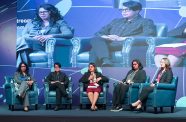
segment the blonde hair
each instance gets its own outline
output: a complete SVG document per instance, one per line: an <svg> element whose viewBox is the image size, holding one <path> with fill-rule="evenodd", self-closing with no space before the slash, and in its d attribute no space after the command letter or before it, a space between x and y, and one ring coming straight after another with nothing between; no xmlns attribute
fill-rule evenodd
<svg viewBox="0 0 186 122"><path fill-rule="evenodd" d="M172 68L170 66L170 62L168 58L163 58L160 60L163 60L165 64L165 68L168 69Z"/></svg>

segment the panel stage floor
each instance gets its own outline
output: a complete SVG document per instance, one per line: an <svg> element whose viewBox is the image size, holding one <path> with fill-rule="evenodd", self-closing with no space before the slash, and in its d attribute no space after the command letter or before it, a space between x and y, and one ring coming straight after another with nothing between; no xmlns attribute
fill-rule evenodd
<svg viewBox="0 0 186 122"><path fill-rule="evenodd" d="M71 110L67 109L62 109L58 111L49 110L45 110L45 106L39 106L38 110L34 110L34 107L30 108L30 112L26 112L22 111L22 107L20 106L16 107L14 111L10 111L7 106L1 104L0 109L0 121L3 122L7 122L14 121L19 122L23 121L28 122L75 122L95 122L99 121L106 122L158 122L163 122L167 121L172 122L186 122L186 108L175 108L175 112L174 113L170 113L170 108L166 108L163 113L154 114L152 108L147 108L147 111L145 112L129 111L131 110L126 109L122 111L118 112L111 112L109 107L105 110L91 111L87 109L81 109L81 110L77 107L73 107Z"/></svg>

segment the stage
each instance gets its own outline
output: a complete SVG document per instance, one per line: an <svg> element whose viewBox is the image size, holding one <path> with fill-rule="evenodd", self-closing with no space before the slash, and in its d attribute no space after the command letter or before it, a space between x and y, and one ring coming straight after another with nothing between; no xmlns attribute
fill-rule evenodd
<svg viewBox="0 0 186 122"><path fill-rule="evenodd" d="M170 109L166 108L163 113L154 114L152 108L147 108L147 112L143 112L131 111L127 109L124 110L120 112L111 112L109 107L105 110L91 111L87 109L83 109L81 110L77 107L73 107L72 110L66 109L62 109L58 111L49 110L45 110L45 106L39 106L39 110L34 110L34 107L30 108L30 112L26 112L22 111L22 107L20 106L16 107L14 111L10 111L7 106L3 105L4 106L0 106L0 120L3 122L17 121L34 122L62 122L94 122L98 121L111 122L140 122L155 122L159 121L163 122L167 121L172 122L185 122L186 120L186 108L176 108L174 113L170 113Z"/></svg>

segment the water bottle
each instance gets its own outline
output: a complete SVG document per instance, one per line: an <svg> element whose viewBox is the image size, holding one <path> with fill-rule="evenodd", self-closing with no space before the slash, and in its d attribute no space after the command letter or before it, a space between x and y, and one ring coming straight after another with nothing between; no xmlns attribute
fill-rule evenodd
<svg viewBox="0 0 186 122"><path fill-rule="evenodd" d="M13 79L11 79L10 82L11 84L14 83Z"/></svg>

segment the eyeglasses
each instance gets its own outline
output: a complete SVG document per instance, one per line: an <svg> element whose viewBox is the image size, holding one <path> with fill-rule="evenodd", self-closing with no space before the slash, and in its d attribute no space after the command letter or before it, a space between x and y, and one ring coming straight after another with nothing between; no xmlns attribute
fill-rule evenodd
<svg viewBox="0 0 186 122"><path fill-rule="evenodd" d="M25 66L20 66L23 67L27 67Z"/></svg>
<svg viewBox="0 0 186 122"><path fill-rule="evenodd" d="M128 12L132 10L128 8L124 9L120 9L120 11L124 12Z"/></svg>
<svg viewBox="0 0 186 122"><path fill-rule="evenodd" d="M57 68L61 68L59 67L53 67L56 69Z"/></svg>
<svg viewBox="0 0 186 122"><path fill-rule="evenodd" d="M136 63L132 64L135 65L139 65Z"/></svg>
<svg viewBox="0 0 186 122"><path fill-rule="evenodd" d="M50 11L39 11L39 14L46 14Z"/></svg>

